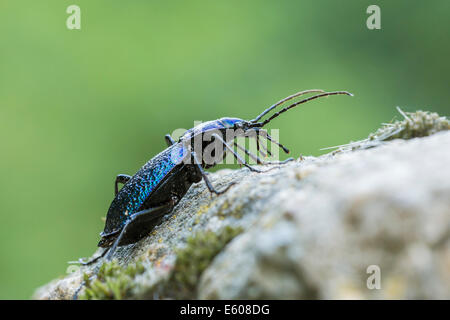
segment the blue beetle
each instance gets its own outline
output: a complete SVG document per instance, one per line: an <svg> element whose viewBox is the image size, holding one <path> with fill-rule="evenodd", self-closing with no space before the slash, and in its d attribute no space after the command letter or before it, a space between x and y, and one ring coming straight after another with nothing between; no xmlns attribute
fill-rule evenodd
<svg viewBox="0 0 450 320"><path fill-rule="evenodd" d="M259 152L263 153L260 149L260 136L276 144L287 153L290 151L277 141L271 138L262 128L279 115L296 106L314 99L326 96L342 94L353 95L345 91L326 92L322 90L307 90L296 93L281 100L268 108L254 119L249 121L237 118L224 118L203 123L188 130L176 142L169 135L165 136L168 147L150 160L133 176L123 175L117 175L115 183L115 196L109 208L104 229L98 247L106 248L101 255L87 262L80 260L79 262L86 265L94 262L108 253L106 259L111 259L117 247L134 243L138 241L147 235L158 218L172 211L176 205L184 196L192 184L204 180L209 191L218 195L227 191L234 184L232 183L222 190L216 190L209 180L204 170L214 166L216 162L207 162L199 154L214 143L219 143L222 152L217 156L224 157L226 152L231 152L240 164L255 172L263 172L251 166L235 151L230 143L234 141L234 145L239 147L260 164L266 164L258 156L236 144L235 140L237 133L230 137L226 137L227 131L238 132L245 136L255 135ZM262 117L278 106L289 100L307 93L319 93L296 102L275 113L264 121L260 121ZM201 150L197 153L194 143L200 136ZM201 138L210 133L210 140ZM118 188L119 183L124 184L120 192ZM288 159L279 163L283 163L293 159Z"/></svg>

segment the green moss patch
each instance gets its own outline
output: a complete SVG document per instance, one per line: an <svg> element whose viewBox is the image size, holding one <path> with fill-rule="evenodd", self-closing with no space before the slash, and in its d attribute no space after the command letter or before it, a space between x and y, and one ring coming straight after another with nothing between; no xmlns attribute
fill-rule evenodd
<svg viewBox="0 0 450 320"><path fill-rule="evenodd" d="M130 292L135 286L134 278L139 274L141 274L146 270L141 261L128 264L127 267L121 267L115 259L111 262L104 263L100 268L95 279L90 279L89 274L84 274L85 288L84 292L80 297L80 299L94 300L102 299L100 300L117 299L125 299L130 296Z"/></svg>

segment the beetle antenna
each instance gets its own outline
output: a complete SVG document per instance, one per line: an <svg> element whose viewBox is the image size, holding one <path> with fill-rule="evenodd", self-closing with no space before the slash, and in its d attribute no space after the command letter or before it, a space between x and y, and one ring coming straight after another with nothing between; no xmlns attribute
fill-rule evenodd
<svg viewBox="0 0 450 320"><path fill-rule="evenodd" d="M323 93L324 91L325 90L317 89L309 89L311 90L306 90L298 92L285 98L284 98L265 110L259 115L254 119L249 122L255 123L256 122L257 122L265 115L276 107L282 104L287 101L299 96L310 93Z"/></svg>
<svg viewBox="0 0 450 320"><path fill-rule="evenodd" d="M334 92L324 92L320 94L313 96L307 98L294 103L288 106L277 112L262 122L253 123L249 126L252 127L260 127L260 128L264 126L277 117L281 114L289 110L290 109L299 105L315 99L327 96L336 95L347 95L352 96L354 95L346 91L336 91Z"/></svg>

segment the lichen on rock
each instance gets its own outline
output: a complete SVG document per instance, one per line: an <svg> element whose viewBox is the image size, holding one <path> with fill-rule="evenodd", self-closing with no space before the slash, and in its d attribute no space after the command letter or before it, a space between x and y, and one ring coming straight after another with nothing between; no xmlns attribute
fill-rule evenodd
<svg viewBox="0 0 450 320"><path fill-rule="evenodd" d="M338 151L345 151L361 149L365 149L381 145L382 143L396 139L402 139L406 140L419 137L423 137L431 135L441 131L445 131L450 129L450 122L446 117L440 116L436 113L427 111L405 112L398 107L397 108L398 112L403 116L403 120L399 120L383 124L376 132L372 133L365 139L336 147L324 148L327 149L338 148Z"/></svg>

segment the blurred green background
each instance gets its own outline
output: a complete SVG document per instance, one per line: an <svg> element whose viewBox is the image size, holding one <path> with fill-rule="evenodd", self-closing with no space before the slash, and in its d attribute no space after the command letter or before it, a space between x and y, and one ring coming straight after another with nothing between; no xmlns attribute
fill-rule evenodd
<svg viewBox="0 0 450 320"><path fill-rule="evenodd" d="M133 173L146 161L165 147L163 136L178 128L191 128L194 120L210 120L225 116L252 118L272 103L299 90L315 88L352 91L356 97L334 97L310 103L279 118L271 124L271 128L280 128L280 140L292 149L294 155L321 155L320 148L344 143L361 138L395 116L397 104L407 111L425 109L449 115L450 33L449 25L450 1L316 1L135 1L77 0L31 1L1 0L0 5L0 153L0 213L0 298L29 298L37 287L66 272L67 261L89 256L95 251L105 214L113 197L113 183L116 173ZM71 3L81 6L82 30L68 30L66 9ZM371 3L381 6L381 30L368 30L366 9Z"/></svg>

